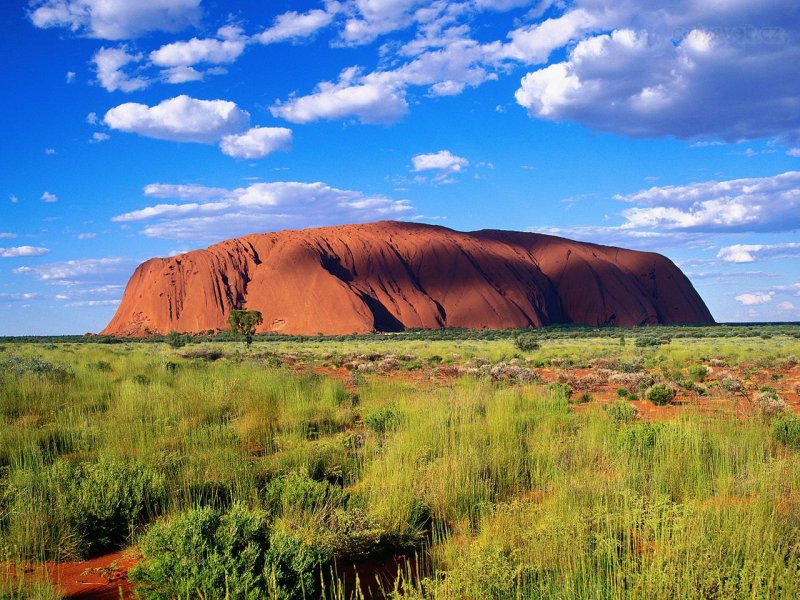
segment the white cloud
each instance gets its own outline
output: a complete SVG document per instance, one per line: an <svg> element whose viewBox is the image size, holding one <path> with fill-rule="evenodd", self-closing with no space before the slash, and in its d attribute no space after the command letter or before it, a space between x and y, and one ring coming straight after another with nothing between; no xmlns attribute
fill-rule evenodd
<svg viewBox="0 0 800 600"><path fill-rule="evenodd" d="M35 299L39 297L39 293L0 293L0 300L11 301L22 301Z"/></svg>
<svg viewBox="0 0 800 600"><path fill-rule="evenodd" d="M738 244L721 248L716 256L725 262L738 263L749 263L769 258L777 258L800 257L800 243L792 243L770 244L766 245L762 244L754 244L744 245Z"/></svg>
<svg viewBox="0 0 800 600"><path fill-rule="evenodd" d="M785 18L797 8L791 0L782 0L756 5L739 1L726 3L680 0L657 0L645 4L604 0L576 0L558 17L513 32L509 53L517 59L542 63L554 48L565 48L566 59L526 74L516 94L517 102L537 118L575 121L599 130L639 137L675 136L681 138L713 137L731 141L777 136L785 140L800 139L800 113L796 109L796 100L800 93L800 81L793 72L800 57L800 46L791 41L798 34L798 21ZM553 31L543 32L548 25Z"/></svg>
<svg viewBox="0 0 800 600"><path fill-rule="evenodd" d="M650 250L701 245L706 239L706 235L684 232L664 232L627 229L617 226L590 226L556 227L549 226L547 227L529 227L526 231L556 236L588 242L616 246Z"/></svg>
<svg viewBox="0 0 800 600"><path fill-rule="evenodd" d="M274 105L269 109L274 116L282 118L294 123L305 123L323 119L330 120L353 116L358 118L364 124L387 124L396 122L408 113L408 106L403 92L390 85L379 83L352 83L355 72L347 70L338 83L324 82L319 84L313 93L302 97L292 98L287 102Z"/></svg>
<svg viewBox="0 0 800 600"><path fill-rule="evenodd" d="M90 37L112 40L131 39L152 31L176 31L198 22L200 14L200 0L34 0L30 17L36 27L42 28L63 27Z"/></svg>
<svg viewBox="0 0 800 600"><path fill-rule="evenodd" d="M68 71L65 76L65 80L67 84L70 84L74 82L76 77L76 73L71 71Z"/></svg>
<svg viewBox="0 0 800 600"><path fill-rule="evenodd" d="M97 234L93 232L86 232L84 233L79 233L76 237L80 240L84 240L91 239L95 238Z"/></svg>
<svg viewBox="0 0 800 600"><path fill-rule="evenodd" d="M774 297L774 292L766 292L764 293L746 293L735 296L735 299L742 304L748 306L771 303Z"/></svg>
<svg viewBox="0 0 800 600"><path fill-rule="evenodd" d="M14 194L10 194L8 197L10 202L15 204L19 202L19 198L15 195Z"/></svg>
<svg viewBox="0 0 800 600"><path fill-rule="evenodd" d="M360 192L334 188L323 183L271 182L254 184L243 188L229 189L198 186L173 186L166 184L153 184L145 189L149 196L164 198L172 194L184 202L162 203L116 216L112 220L119 223L148 222L141 231L145 236L171 239L216 240L259 231L271 231L281 228L340 224L407 217L414 214L414 209L406 200L395 200L379 195L370 196Z"/></svg>
<svg viewBox="0 0 800 600"><path fill-rule="evenodd" d="M201 72L192 67L186 66L178 66L162 70L161 75L163 81L172 84L179 84L196 81L202 81L204 78L204 73Z"/></svg>
<svg viewBox="0 0 800 600"><path fill-rule="evenodd" d="M7 232L0 232L0 239L12 239L17 237L17 235L13 233Z"/></svg>
<svg viewBox="0 0 800 600"><path fill-rule="evenodd" d="M325 10L315 9L302 14L295 11L290 11L282 14L275 18L273 25L254 38L263 44L268 44L291 40L296 40L309 37L332 22L334 14Z"/></svg>
<svg viewBox="0 0 800 600"><path fill-rule="evenodd" d="M786 151L787 155L794 157L800 157L800 148L791 148Z"/></svg>
<svg viewBox="0 0 800 600"><path fill-rule="evenodd" d="M123 45L115 48L102 48L97 51L92 58L99 83L105 89L110 92L118 91L131 92L142 89L148 86L150 82L146 78L129 76L123 69L128 65L141 62L144 57L140 54L130 54L127 47ZM87 117L88 122L94 123ZM96 114L94 120L96 123Z"/></svg>
<svg viewBox="0 0 800 600"><path fill-rule="evenodd" d="M85 119L88 124L92 125L96 125L99 121L98 115L94 112L91 112L87 114L86 119Z"/></svg>
<svg viewBox="0 0 800 600"><path fill-rule="evenodd" d="M260 158L279 150L287 150L291 148L292 132L288 128L249 127L250 116L248 112L238 107L234 102L222 100L198 100L184 94L164 101L153 107L137 103L126 103L113 108L106 113L104 121L111 128L152 138L184 142L192 142L212 144L218 143L223 153L236 158Z"/></svg>
<svg viewBox="0 0 800 600"><path fill-rule="evenodd" d="M292 130L285 128L255 127L242 134L224 136L219 144L223 153L229 156L248 159L261 158L276 151L286 151L291 148L292 136Z"/></svg>
<svg viewBox="0 0 800 600"><path fill-rule="evenodd" d="M105 114L104 121L110 128L159 139L186 142L217 143L223 136L238 133L248 128L250 114L236 106L234 102L222 100L198 100L184 94L164 101L153 107L138 103L125 103L111 109Z"/></svg>
<svg viewBox="0 0 800 600"><path fill-rule="evenodd" d="M509 33L510 42L501 50L504 56L518 60L528 64L545 64L553 51L564 46L584 33L593 29L598 23L598 18L584 9L577 9L568 12L559 17L547 19L539 23L522 27Z"/></svg>
<svg viewBox="0 0 800 600"><path fill-rule="evenodd" d="M64 306L69 307L90 307L111 306L115 306L121 303L121 299L109 299L107 300L87 300L71 302L66 303Z"/></svg>
<svg viewBox="0 0 800 600"><path fill-rule="evenodd" d="M412 157L413 171L418 172L427 171L431 170L436 171L436 181L451 183L450 175L462 172L469 165L469 161L465 158L454 155L448 150L442 150L435 153L421 154Z"/></svg>
<svg viewBox="0 0 800 600"><path fill-rule="evenodd" d="M43 247L25 246L21 246L17 247L0 248L0 258L38 257L50 253L49 249Z"/></svg>
<svg viewBox="0 0 800 600"><path fill-rule="evenodd" d="M45 191L41 196L41 200L47 203L53 203L58 201L58 196L48 191Z"/></svg>
<svg viewBox="0 0 800 600"><path fill-rule="evenodd" d="M342 36L343 40L349 44L358 45L370 43L380 35L407 27L414 22L413 10L423 3L419 0L352 0L350 7L354 14L346 21Z"/></svg>
<svg viewBox="0 0 800 600"><path fill-rule="evenodd" d="M14 274L31 276L38 280L49 284L70 286L77 285L93 281L105 281L110 277L123 278L133 267L136 262L128 258L116 257L107 257L105 258L71 260L32 266L26 266L13 269Z"/></svg>
<svg viewBox="0 0 800 600"><path fill-rule="evenodd" d="M44 152L45 154L50 156L58 154L54 148L46 148Z"/></svg>
<svg viewBox="0 0 800 600"><path fill-rule="evenodd" d="M94 143L98 143L106 141L110 139L110 135L103 132L94 132L90 141L90 142Z"/></svg>
<svg viewBox="0 0 800 600"><path fill-rule="evenodd" d="M155 65L161 67L169 67L192 66L200 63L223 64L234 62L242 53L245 47L245 39L230 39L220 40L211 38L203 39L193 38L187 41L179 41L164 45L149 54L149 59Z"/></svg>
<svg viewBox="0 0 800 600"><path fill-rule="evenodd" d="M628 202L647 205L622 211L627 221L622 227L677 230L716 231L788 231L800 227L800 172L790 171L775 176L695 183L687 185L655 187L629 195L617 195L616 199Z"/></svg>
<svg viewBox="0 0 800 600"><path fill-rule="evenodd" d="M787 311L794 310L795 306L791 302L787 301L783 301L776 306L780 310Z"/></svg>

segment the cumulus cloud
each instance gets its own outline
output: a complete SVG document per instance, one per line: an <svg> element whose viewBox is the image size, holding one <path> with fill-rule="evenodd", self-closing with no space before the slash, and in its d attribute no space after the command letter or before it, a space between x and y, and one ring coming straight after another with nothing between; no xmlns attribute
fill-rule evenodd
<svg viewBox="0 0 800 600"><path fill-rule="evenodd" d="M105 257L99 258L81 259L19 267L13 270L14 274L31 276L40 281L55 285L72 286L95 282L104 282L111 277L121 278L127 275L136 262L131 259L120 257Z"/></svg>
<svg viewBox="0 0 800 600"><path fill-rule="evenodd" d="M132 39L151 31L176 31L196 23L200 16L200 0L152 0L142 1L120 0L34 0L30 14L30 19L35 26L41 28L66 28L89 37L112 40Z"/></svg>
<svg viewBox="0 0 800 600"><path fill-rule="evenodd" d="M110 128L154 138L173 141L218 144L224 154L238 158L260 158L279 150L287 150L291 147L292 133L288 128L249 127L250 115L233 102L224 100L198 100L182 94L152 107L138 103L126 103L111 109L106 113L104 121Z"/></svg>
<svg viewBox="0 0 800 600"><path fill-rule="evenodd" d="M774 297L774 292L767 292L765 293L746 293L735 296L735 299L742 304L748 306L766 304L771 303Z"/></svg>
<svg viewBox="0 0 800 600"><path fill-rule="evenodd" d="M198 100L184 94L164 101L153 107L138 103L125 103L111 109L105 114L104 121L110 128L158 139L186 142L217 143L224 136L241 132L249 125L249 113L237 107L234 102L222 100Z"/></svg>
<svg viewBox="0 0 800 600"><path fill-rule="evenodd" d="M745 2L720 3L658 0L643 6L637 3L605 0L577 0L559 16L513 33L509 54L521 60L543 63L553 48L566 48L567 58L524 75L516 95L517 102L537 118L575 121L596 129L638 137L675 136L681 138L714 137L730 141L776 136L789 140L800 137L800 113L795 106L800 92L800 80L792 74L800 55L797 3L782 0L755 6Z"/></svg>
<svg viewBox="0 0 800 600"><path fill-rule="evenodd" d="M43 247L25 246L20 246L16 247L12 247L4 248L0 247L0 258L38 257L50 253L49 249Z"/></svg>
<svg viewBox="0 0 800 600"><path fill-rule="evenodd" d="M163 184L153 184L145 189L147 195L161 198L172 197L183 201L157 204L116 216L112 220L119 223L146 223L141 232L148 237L199 240L215 240L260 231L271 231L282 228L340 224L407 217L415 213L413 208L406 200L395 200L379 195L369 195L356 191L338 189L323 183L271 182L253 184L247 187L231 189Z"/></svg>
<svg viewBox="0 0 800 600"><path fill-rule="evenodd" d="M429 171L435 171L437 180L441 182L451 182L450 176L461 172L469 165L469 161L465 158L454 155L448 150L442 150L435 153L421 154L412 157L413 170L416 172Z"/></svg>
<svg viewBox="0 0 800 600"><path fill-rule="evenodd" d="M278 103L270 108L272 115L294 123L306 123L318 120L332 120L355 116L360 122L368 124L388 124L396 122L408 113L408 106L404 92L391 85L380 82L354 82L358 73L354 70L348 70L342 74L338 83L326 82L319 83L314 92L308 95L289 99L286 103Z"/></svg>
<svg viewBox="0 0 800 600"><path fill-rule="evenodd" d="M103 88L110 92L118 91L131 92L147 87L150 83L148 79L142 77L129 75L123 70L126 66L140 62L144 57L140 54L130 54L126 45L113 48L103 47L96 52L92 59L98 81Z"/></svg>
<svg viewBox="0 0 800 600"><path fill-rule="evenodd" d="M319 30L329 25L334 17L334 13L327 10L316 9L303 13L299 13L295 11L290 11L277 16L272 26L256 36L255 39L263 44L270 44L290 40L297 40L310 37Z"/></svg>
<svg viewBox="0 0 800 600"><path fill-rule="evenodd" d="M800 257L800 243L792 243L770 244L748 244L744 245L740 244L723 247L718 252L717 257L725 262L736 263L749 263L770 258L791 258Z"/></svg>
<svg viewBox="0 0 800 600"><path fill-rule="evenodd" d="M229 156L248 159L261 158L275 151L286 151L291 148L292 136L292 130L285 128L255 127L242 134L224 136L219 144L223 153Z"/></svg>
<svg viewBox="0 0 800 600"><path fill-rule="evenodd" d="M167 44L150 53L149 57L152 64L161 67L187 67L201 63L220 64L225 64L233 62L241 55L245 47L245 42L243 38L221 40L210 38L203 39L193 38L187 41L180 41Z"/></svg>
<svg viewBox="0 0 800 600"><path fill-rule="evenodd" d="M48 191L46 191L41 195L40 199L44 202L49 203L53 203L58 201L58 199L57 195L52 193Z"/></svg>
<svg viewBox="0 0 800 600"><path fill-rule="evenodd" d="M633 194L616 196L617 200L644 205L623 211L626 222L622 227L677 230L716 231L788 231L800 227L800 172L790 171L775 176L695 183L687 185L655 187Z"/></svg>

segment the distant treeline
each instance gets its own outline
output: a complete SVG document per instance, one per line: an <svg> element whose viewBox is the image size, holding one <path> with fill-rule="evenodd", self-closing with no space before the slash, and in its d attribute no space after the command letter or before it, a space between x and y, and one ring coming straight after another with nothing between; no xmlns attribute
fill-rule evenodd
<svg viewBox="0 0 800 600"><path fill-rule="evenodd" d="M523 333L541 340L588 338L636 338L643 337L664 339L721 337L738 338L767 338L777 335L787 335L800 339L800 323L777 323L729 323L712 326L702 325L657 325L627 328L617 327L589 327L577 325L553 325L541 328L513 330L474 330L458 328L426 329L411 329L400 332L385 333L379 332L364 334L303 336L273 333L255 335L255 342L314 342L428 340L512 340ZM175 333L144 338L132 338L97 335L31 336L0 336L0 343L93 343L108 344L131 343L158 343L174 341ZM210 331L204 334L181 334L182 341L188 343L236 341L241 339L228 331L218 332Z"/></svg>

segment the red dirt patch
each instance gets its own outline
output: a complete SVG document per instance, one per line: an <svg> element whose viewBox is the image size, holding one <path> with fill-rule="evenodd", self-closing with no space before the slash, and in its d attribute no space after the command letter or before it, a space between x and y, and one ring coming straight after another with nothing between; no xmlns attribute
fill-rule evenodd
<svg viewBox="0 0 800 600"><path fill-rule="evenodd" d="M133 586L127 578L127 572L139 562L141 556L134 550L127 550L109 554L86 561L58 563L47 563L46 568L50 580L62 590L65 598L87 600L115 600L133 598Z"/></svg>

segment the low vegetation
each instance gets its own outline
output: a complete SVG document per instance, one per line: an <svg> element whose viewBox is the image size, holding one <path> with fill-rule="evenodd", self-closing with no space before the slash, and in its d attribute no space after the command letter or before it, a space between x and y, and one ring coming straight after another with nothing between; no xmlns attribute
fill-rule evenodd
<svg viewBox="0 0 800 600"><path fill-rule="evenodd" d="M567 338L535 332L537 348L523 352L515 339L399 339L389 347L383 339L271 342L198 344L189 339L157 344L3 344L0 364L0 598L59 597L48 581L19 575L27 564L80 559L135 546L143 558L129 575L141 598L357 598L366 595L409 599L524 598L787 598L800 596L800 421L790 411L797 402L799 340L791 335L675 339L687 328L657 336L660 344L619 344L619 336Z"/></svg>

